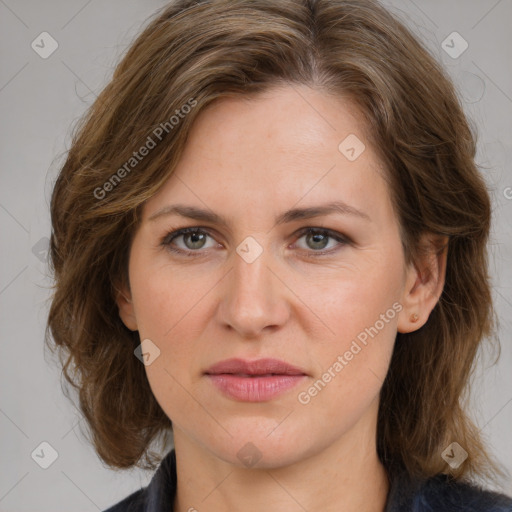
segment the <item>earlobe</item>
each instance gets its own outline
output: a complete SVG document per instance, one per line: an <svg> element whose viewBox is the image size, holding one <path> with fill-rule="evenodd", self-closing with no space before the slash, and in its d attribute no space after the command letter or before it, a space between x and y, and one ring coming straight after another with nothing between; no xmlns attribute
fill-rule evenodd
<svg viewBox="0 0 512 512"><path fill-rule="evenodd" d="M133 331L137 331L138 329L135 312L130 290L123 286L124 287L116 288L116 302L118 306L119 314L121 319L127 328Z"/></svg>
<svg viewBox="0 0 512 512"><path fill-rule="evenodd" d="M421 244L422 249L420 259L408 268L402 300L403 309L400 314L398 321L398 332L405 333L416 331L425 324L438 301L442 293L445 281L448 244L448 238L430 235L425 235Z"/></svg>

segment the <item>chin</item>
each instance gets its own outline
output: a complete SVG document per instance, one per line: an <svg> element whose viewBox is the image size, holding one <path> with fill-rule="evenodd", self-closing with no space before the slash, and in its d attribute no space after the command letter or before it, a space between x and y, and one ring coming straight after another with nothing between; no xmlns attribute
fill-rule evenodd
<svg viewBox="0 0 512 512"><path fill-rule="evenodd" d="M267 443L265 444L248 441L238 450L233 451L233 447L221 447L217 450L212 450L213 454L220 459L239 468L256 469L275 469L293 465L308 456L297 451L297 447L285 446L280 446L276 448L273 443Z"/></svg>
<svg viewBox="0 0 512 512"><path fill-rule="evenodd" d="M275 420L253 418L242 421L230 422L226 429L231 433L232 437L227 434L221 437L215 436L205 442L209 450L215 457L238 467L245 467L249 469L272 469L287 466L309 457L316 452L315 446L307 446L307 440L311 439L311 431L306 428L302 429L295 425L293 429L283 424L279 425Z"/></svg>

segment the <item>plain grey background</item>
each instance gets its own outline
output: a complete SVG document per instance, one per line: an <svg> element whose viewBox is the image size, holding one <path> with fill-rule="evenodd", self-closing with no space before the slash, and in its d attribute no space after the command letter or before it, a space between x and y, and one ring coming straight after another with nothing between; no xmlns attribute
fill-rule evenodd
<svg viewBox="0 0 512 512"><path fill-rule="evenodd" d="M46 264L46 252L50 228L48 206L52 185L70 142L70 130L111 76L113 67L150 15L167 2L160 0L44 0L0 0L1 69L0 73L1 159L0 218L1 239L0 292L0 326L2 343L0 417L1 444L0 511L95 511L104 509L150 481L151 473L137 470L117 472L106 469L81 433L81 416L61 391L59 370L43 357L43 337L51 285ZM478 158L493 197L494 219L491 241L491 266L495 303L500 322L498 335L502 345L501 359L492 367L492 353L481 359L475 378L472 413L493 454L512 472L512 322L512 245L511 241L512 191L512 0L385 0L385 4L395 12L422 38L451 74L479 135ZM48 468L43 470L42 449L49 463L54 449L56 458ZM500 485L502 490L512 495L511 476ZM50 55L44 55L57 43L59 47Z"/></svg>

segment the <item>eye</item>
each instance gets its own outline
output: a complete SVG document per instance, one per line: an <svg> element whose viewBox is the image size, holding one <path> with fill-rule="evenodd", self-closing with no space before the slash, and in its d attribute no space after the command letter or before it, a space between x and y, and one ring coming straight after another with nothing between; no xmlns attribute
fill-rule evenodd
<svg viewBox="0 0 512 512"><path fill-rule="evenodd" d="M189 227L180 229L169 233L163 238L161 245L165 247L170 251L183 255L190 256L199 256L203 253L202 249L214 248L218 245L210 234L206 230L199 227ZM338 246L344 246L351 242L349 238L337 232L321 228L308 227L299 232L297 241L304 238L307 245L306 247L298 247L308 252L313 256L319 256L332 253L336 251ZM208 247L207 242L208 237L213 240ZM329 245L329 241L338 243L331 243L331 247L327 250L325 250Z"/></svg>
<svg viewBox="0 0 512 512"><path fill-rule="evenodd" d="M299 237L298 240L304 238L307 245L306 249L313 249L314 256L332 253L335 252L337 246L344 246L351 242L347 237L339 233L330 230L318 228L313 228L309 227L299 233ZM325 251L329 244L329 240L337 242L331 245L329 249Z"/></svg>
<svg viewBox="0 0 512 512"><path fill-rule="evenodd" d="M207 247L206 243L207 239L212 237L203 229L196 227L192 227L190 228L183 228L168 234L162 241L162 245L174 252L190 254L199 252L200 249L215 247L215 243ZM181 244L176 242L176 240L180 241L181 238Z"/></svg>

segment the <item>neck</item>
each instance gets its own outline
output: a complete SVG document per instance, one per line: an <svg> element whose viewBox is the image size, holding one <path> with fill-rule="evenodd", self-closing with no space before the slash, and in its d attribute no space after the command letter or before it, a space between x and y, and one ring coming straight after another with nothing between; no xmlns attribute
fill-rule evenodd
<svg viewBox="0 0 512 512"><path fill-rule="evenodd" d="M291 465L259 469L244 468L225 462L193 441L177 427L174 431L178 482L174 508L175 512L225 512L236 510L251 512L272 509L288 512L308 511L313 512L326 512L342 510L346 512L384 512L389 486L387 474L377 456L375 436L375 423L364 428L359 425L323 449L303 458Z"/></svg>

